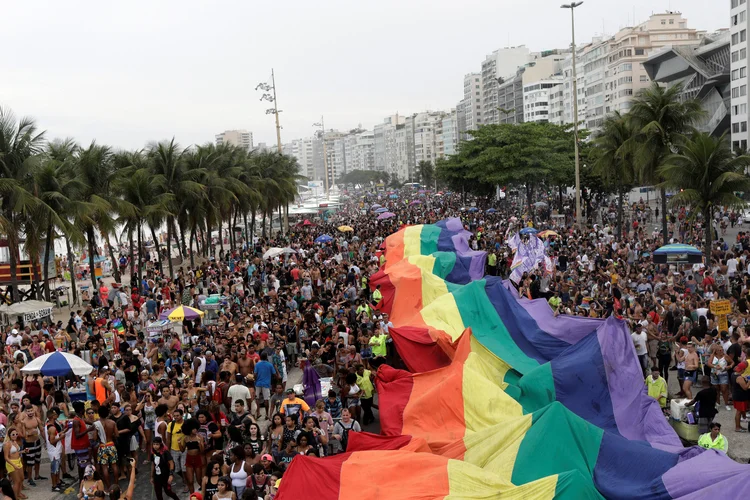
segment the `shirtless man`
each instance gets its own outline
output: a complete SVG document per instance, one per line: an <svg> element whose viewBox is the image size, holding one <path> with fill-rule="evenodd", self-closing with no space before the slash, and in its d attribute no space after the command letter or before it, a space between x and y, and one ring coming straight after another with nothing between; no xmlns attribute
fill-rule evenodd
<svg viewBox="0 0 750 500"><path fill-rule="evenodd" d="M219 372L226 371L232 374L236 374L239 368L237 364L229 357L225 357L225 358L220 367Z"/></svg>
<svg viewBox="0 0 750 500"><path fill-rule="evenodd" d="M41 448L41 437L43 429L43 422L37 415L35 409L32 405L26 405L22 414L18 415L18 429L23 439L23 456L27 472L28 482L29 486L36 486L35 480L44 480L48 479L40 476ZM34 474L32 477L32 468Z"/></svg>
<svg viewBox="0 0 750 500"><path fill-rule="evenodd" d="M97 462L104 486L105 490L109 490L110 484L110 478L109 469L111 466L114 479L119 478L118 456L115 444L119 435L115 422L109 418L109 407L105 406L99 407L99 420L94 423L99 435L100 442L97 453Z"/></svg>
<svg viewBox="0 0 750 500"><path fill-rule="evenodd" d="M247 377L254 369L254 363L252 359L247 356L247 352L245 348L241 348L239 353L238 360L239 373L241 373L243 377Z"/></svg>

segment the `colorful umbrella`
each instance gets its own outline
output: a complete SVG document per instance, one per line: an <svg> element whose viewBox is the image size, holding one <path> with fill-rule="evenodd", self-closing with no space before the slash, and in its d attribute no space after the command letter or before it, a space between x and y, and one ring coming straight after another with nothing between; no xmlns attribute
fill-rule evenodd
<svg viewBox="0 0 750 500"><path fill-rule="evenodd" d="M382 205L375 203L376 204L372 204L370 207L371 210L375 210L375 209L383 207L382 206Z"/></svg>
<svg viewBox="0 0 750 500"><path fill-rule="evenodd" d="M323 234L314 240L315 243L327 243L332 241L333 239L330 235L326 234Z"/></svg>
<svg viewBox="0 0 750 500"><path fill-rule="evenodd" d="M175 322L180 322L186 319L189 320L195 320L204 316L205 312L194 308L186 306L180 306L164 312L158 317L161 319L166 319Z"/></svg>
<svg viewBox="0 0 750 500"><path fill-rule="evenodd" d="M545 230L538 233L538 237L543 238L545 238L549 236L559 236L559 235L556 231L552 230Z"/></svg>
<svg viewBox="0 0 750 500"><path fill-rule="evenodd" d="M376 213L383 213L388 211L388 209L384 207L382 207L375 210Z"/></svg>
<svg viewBox="0 0 750 500"><path fill-rule="evenodd" d="M394 217L397 215L391 212L383 212L385 213L381 213L377 218L377 220L382 220Z"/></svg>
<svg viewBox="0 0 750 500"><path fill-rule="evenodd" d="M354 230L351 226L345 225L343 225L338 227L338 230L342 232L353 232Z"/></svg>
<svg viewBox="0 0 750 500"><path fill-rule="evenodd" d="M410 206L417 205L421 204L421 201L419 200L415 200L409 203Z"/></svg>
<svg viewBox="0 0 750 500"><path fill-rule="evenodd" d="M703 259L702 252L696 248L692 246L684 244L669 244L661 247L653 252L653 259L654 263L688 264L702 263Z"/></svg>
<svg viewBox="0 0 750 500"><path fill-rule="evenodd" d="M93 371L94 367L79 357L65 352L54 352L39 357L33 360L20 370L24 373L33 374L41 374L44 376L67 376L72 372L75 376L83 377L89 374Z"/></svg>
<svg viewBox="0 0 750 500"><path fill-rule="evenodd" d="M392 199L397 199L398 197L398 195L396 194L391 194L390 197Z"/></svg>

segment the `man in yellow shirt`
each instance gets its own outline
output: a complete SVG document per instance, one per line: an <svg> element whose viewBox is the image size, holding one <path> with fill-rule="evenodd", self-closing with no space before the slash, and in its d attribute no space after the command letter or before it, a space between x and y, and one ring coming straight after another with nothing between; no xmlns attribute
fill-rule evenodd
<svg viewBox="0 0 750 500"><path fill-rule="evenodd" d="M648 395L652 397L658 401L662 409L666 408L667 396L668 395L666 382L664 378L660 376L658 367L652 367L650 376L646 378L646 382L648 393Z"/></svg>
<svg viewBox="0 0 750 500"><path fill-rule="evenodd" d="M374 414L372 412L373 400L373 396L375 388L373 384L375 378L371 371L366 369L363 364L356 364L355 367L357 378L357 384L362 391L360 398L361 405L363 413L363 425L367 425L375 420Z"/></svg>
<svg viewBox="0 0 750 500"><path fill-rule="evenodd" d="M180 474L185 484L188 484L185 477L186 463L186 452L181 451L179 443L183 436L182 427L184 422L182 409L178 408L173 411L173 421L167 427L167 437L165 446L168 446L174 462L174 472Z"/></svg>
<svg viewBox="0 0 750 500"><path fill-rule="evenodd" d="M377 306L377 305L382 299L382 294L380 290L381 285L377 285L376 289L373 292L372 296L372 300L373 304Z"/></svg>

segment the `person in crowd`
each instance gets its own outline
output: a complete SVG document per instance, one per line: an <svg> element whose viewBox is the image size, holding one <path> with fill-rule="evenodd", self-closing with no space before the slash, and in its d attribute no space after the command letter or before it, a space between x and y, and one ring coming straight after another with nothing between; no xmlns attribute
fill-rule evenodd
<svg viewBox="0 0 750 500"><path fill-rule="evenodd" d="M728 443L725 437L721 433L721 424L717 422L712 422L709 427L709 432L701 435L698 441L698 445L704 448L718 450L727 453L728 449Z"/></svg>

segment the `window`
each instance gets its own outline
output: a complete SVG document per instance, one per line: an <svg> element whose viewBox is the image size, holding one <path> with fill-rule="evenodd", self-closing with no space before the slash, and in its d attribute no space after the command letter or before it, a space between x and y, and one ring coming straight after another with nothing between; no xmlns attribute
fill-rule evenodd
<svg viewBox="0 0 750 500"><path fill-rule="evenodd" d="M662 25L666 25L666 20L664 19L662 19L661 22Z"/></svg>
<svg viewBox="0 0 750 500"><path fill-rule="evenodd" d="M738 23L738 15L733 15L735 16L731 16L731 23L730 23L732 26L736 26Z"/></svg>
<svg viewBox="0 0 750 500"><path fill-rule="evenodd" d="M669 24L672 25L674 24L674 19L669 19Z"/></svg>
<svg viewBox="0 0 750 500"><path fill-rule="evenodd" d="M746 11L743 10L739 15L739 21L740 23L745 22L746 18Z"/></svg>
<svg viewBox="0 0 750 500"><path fill-rule="evenodd" d="M740 128L741 132L747 132L747 123L748 122L744 121L740 123L741 127Z"/></svg>
<svg viewBox="0 0 750 500"><path fill-rule="evenodd" d="M747 50L746 48L742 48L739 52L740 52L739 59L740 57L740 60L746 60Z"/></svg>
<svg viewBox="0 0 750 500"><path fill-rule="evenodd" d="M732 98L738 98L739 96L739 89L740 88L736 87L732 89Z"/></svg>
<svg viewBox="0 0 750 500"><path fill-rule="evenodd" d="M731 8L736 8L738 5L738 0L731 0Z"/></svg>
<svg viewBox="0 0 750 500"><path fill-rule="evenodd" d="M745 78L747 74L746 67L742 67L741 69L740 67L739 74L740 78Z"/></svg>
<svg viewBox="0 0 750 500"><path fill-rule="evenodd" d="M732 42L731 40L732 45L735 45L740 42L739 41L738 34L736 33L732 35Z"/></svg>
<svg viewBox="0 0 750 500"><path fill-rule="evenodd" d="M741 32L740 30L740 42L742 42L746 41L746 30L742 30Z"/></svg>
<svg viewBox="0 0 750 500"><path fill-rule="evenodd" d="M744 96L747 95L747 85L742 85L740 88L740 96Z"/></svg>
<svg viewBox="0 0 750 500"><path fill-rule="evenodd" d="M731 78L733 82L739 78L739 70L733 70L731 73Z"/></svg>
<svg viewBox="0 0 750 500"><path fill-rule="evenodd" d="M477 89L481 87L477 84L476 86L475 84L475 88Z"/></svg>
<svg viewBox="0 0 750 500"><path fill-rule="evenodd" d="M636 48L635 51L635 55L644 55L645 51L643 48Z"/></svg>
<svg viewBox="0 0 750 500"><path fill-rule="evenodd" d="M733 123L732 126L732 133L739 133L739 123Z"/></svg>
<svg viewBox="0 0 750 500"><path fill-rule="evenodd" d="M735 116L739 113L739 107L740 106L736 105L732 107L732 115Z"/></svg>
<svg viewBox="0 0 750 500"><path fill-rule="evenodd" d="M640 75L640 80L641 82L645 82L649 81L649 79L647 75Z"/></svg>
<svg viewBox="0 0 750 500"><path fill-rule="evenodd" d="M732 58L731 56L732 62L736 62L739 61L739 51L735 51L733 52L732 53Z"/></svg>

